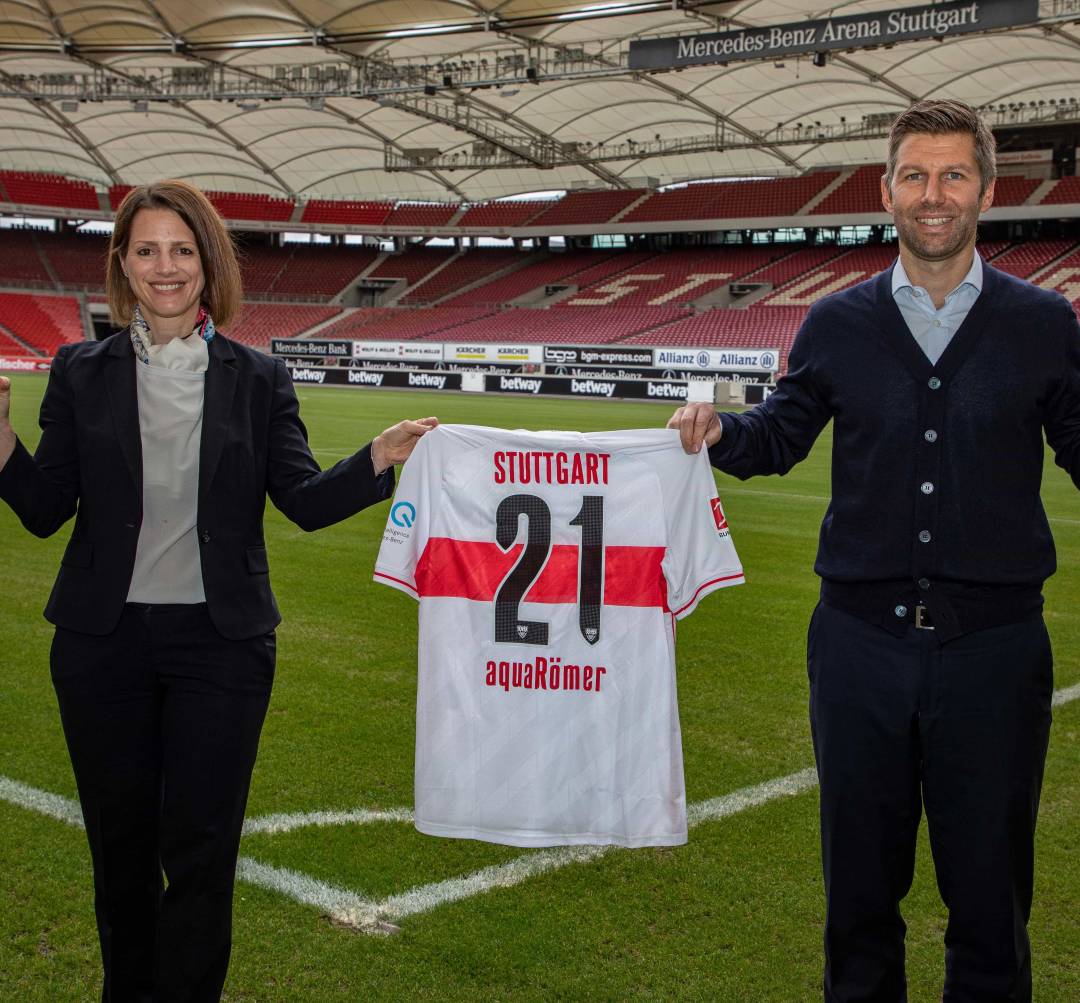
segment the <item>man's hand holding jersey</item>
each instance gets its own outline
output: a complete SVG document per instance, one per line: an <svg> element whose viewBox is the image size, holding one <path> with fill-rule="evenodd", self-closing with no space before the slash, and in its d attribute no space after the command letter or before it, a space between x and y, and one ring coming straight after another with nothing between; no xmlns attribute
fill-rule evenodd
<svg viewBox="0 0 1080 1003"><path fill-rule="evenodd" d="M722 428L717 412L711 404L699 402L685 405L677 409L667 424L666 428L679 430L682 445L685 451L692 454L700 451L703 444L708 448L719 442L722 434Z"/></svg>
<svg viewBox="0 0 1080 1003"><path fill-rule="evenodd" d="M404 420L385 430L373 440L371 448L372 461L376 474L380 474L392 465L404 463L410 456L416 444L423 435L438 425L438 419L434 417L428 417L416 420Z"/></svg>

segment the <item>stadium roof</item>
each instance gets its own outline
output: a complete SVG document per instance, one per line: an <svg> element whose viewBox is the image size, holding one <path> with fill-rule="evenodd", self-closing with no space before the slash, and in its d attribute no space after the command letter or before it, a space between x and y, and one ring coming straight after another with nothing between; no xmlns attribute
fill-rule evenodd
<svg viewBox="0 0 1080 1003"><path fill-rule="evenodd" d="M696 66L645 73L629 69L628 46L635 39L720 32L901 8L904 0L835 3L829 7L776 0L700 3L691 0L576 2L565 0L52 0L0 0L0 167L61 173L103 186L180 175L208 189L326 197L475 201L540 190L580 187L638 187L647 179L664 184L697 178L796 174L819 166L881 161L881 132L862 128L924 96L948 96L995 109L996 120L1077 117L1075 96L1080 90L1080 32L1062 12L1080 4L1042 0L1040 21L1003 30L833 51Z"/></svg>

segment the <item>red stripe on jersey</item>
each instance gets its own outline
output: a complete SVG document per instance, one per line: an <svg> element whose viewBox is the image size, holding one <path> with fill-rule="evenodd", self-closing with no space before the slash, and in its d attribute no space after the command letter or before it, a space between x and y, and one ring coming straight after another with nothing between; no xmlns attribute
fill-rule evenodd
<svg viewBox="0 0 1080 1003"><path fill-rule="evenodd" d="M496 543L457 540L433 537L428 542L416 568L415 578L419 595L426 597L456 597L489 602L494 600L497 590L519 559L523 545L515 544L505 553ZM603 601L605 605L666 608L666 584L661 569L664 547L607 546L605 550L605 565ZM572 603L578 600L578 547L574 545L554 545L546 563L524 597L524 601L540 603Z"/></svg>
<svg viewBox="0 0 1080 1003"><path fill-rule="evenodd" d="M744 578L743 572L734 574L714 579L704 583L698 587L691 599L673 613L677 616L691 606L695 602L702 591L711 586L717 584L736 580L740 580Z"/></svg>

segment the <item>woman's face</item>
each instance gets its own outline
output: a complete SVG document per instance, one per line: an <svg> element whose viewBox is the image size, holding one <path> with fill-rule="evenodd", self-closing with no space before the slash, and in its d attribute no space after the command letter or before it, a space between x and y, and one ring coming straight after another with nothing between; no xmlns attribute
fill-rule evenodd
<svg viewBox="0 0 1080 1003"><path fill-rule="evenodd" d="M145 318L153 330L164 322L166 326L177 326L179 321L184 321L188 333L194 324L205 283L200 257L194 233L177 213L168 208L143 208L133 217L127 251L123 259L123 268L135 297Z"/></svg>

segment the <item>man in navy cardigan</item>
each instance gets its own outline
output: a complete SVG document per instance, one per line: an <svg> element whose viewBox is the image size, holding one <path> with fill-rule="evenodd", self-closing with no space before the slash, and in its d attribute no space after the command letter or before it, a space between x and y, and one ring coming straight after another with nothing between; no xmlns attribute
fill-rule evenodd
<svg viewBox="0 0 1080 1003"><path fill-rule="evenodd" d="M1032 1000L1030 950L1026 927L1032 900L1034 831L1051 719L1052 657L1042 617L1042 582L1056 570L1053 540L1039 496L1045 436L1058 462L1080 487L1080 327L1067 300L985 265L975 251L977 219L993 202L995 139L973 110L955 101L924 101L902 113L893 126L881 196L899 234L899 259L892 269L813 305L790 353L789 371L764 404L744 414L718 414L706 404L681 407L671 419L689 452L707 445L713 466L741 478L786 471L807 455L824 425L833 419L832 497L821 528L816 568L823 584L808 636L811 723L820 785L822 850L826 897L824 998L829 1003L905 1001L903 900L912 882L918 825L925 806L939 889L947 907L945 1003Z"/></svg>

